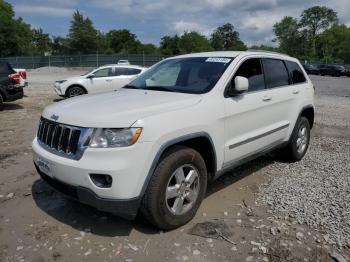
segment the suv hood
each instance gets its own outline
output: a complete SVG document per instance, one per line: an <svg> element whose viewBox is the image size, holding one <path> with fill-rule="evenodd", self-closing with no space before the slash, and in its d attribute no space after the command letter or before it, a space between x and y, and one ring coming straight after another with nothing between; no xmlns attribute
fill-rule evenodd
<svg viewBox="0 0 350 262"><path fill-rule="evenodd" d="M116 128L129 127L136 121L151 115L159 114L188 107L200 102L202 96L198 95L161 91L122 89L123 90L93 95L86 95L79 97L71 98L51 105L45 108L42 116L50 120L56 119L57 122L70 125L82 127L93 127Z"/></svg>

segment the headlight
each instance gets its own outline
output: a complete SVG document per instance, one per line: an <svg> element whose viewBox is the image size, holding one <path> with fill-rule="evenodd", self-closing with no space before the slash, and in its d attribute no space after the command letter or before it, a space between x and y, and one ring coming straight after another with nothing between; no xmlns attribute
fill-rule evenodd
<svg viewBox="0 0 350 262"><path fill-rule="evenodd" d="M132 145L136 143L142 131L142 128L127 128L121 129L101 128L96 129L90 143L90 147L94 148L98 148L121 147L126 147Z"/></svg>
<svg viewBox="0 0 350 262"><path fill-rule="evenodd" d="M56 81L56 83L61 84L67 81L68 80L58 80L60 81Z"/></svg>

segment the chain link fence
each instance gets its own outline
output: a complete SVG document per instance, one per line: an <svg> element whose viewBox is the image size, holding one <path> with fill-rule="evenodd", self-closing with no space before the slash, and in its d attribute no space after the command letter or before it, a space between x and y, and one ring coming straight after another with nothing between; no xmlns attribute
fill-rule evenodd
<svg viewBox="0 0 350 262"><path fill-rule="evenodd" d="M28 56L14 57L0 58L0 61L6 61L10 63L14 68L18 68L33 69L43 67L97 67L108 64L116 64L120 60L128 60L130 64L143 66L147 67L152 65L170 56L156 55L130 54L121 55L117 54L115 55L93 54L88 55L77 55L43 56Z"/></svg>

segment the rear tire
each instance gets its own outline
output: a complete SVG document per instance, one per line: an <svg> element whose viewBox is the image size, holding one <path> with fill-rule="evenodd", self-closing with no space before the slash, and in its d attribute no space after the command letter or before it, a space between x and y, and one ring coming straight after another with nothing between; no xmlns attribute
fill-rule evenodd
<svg viewBox="0 0 350 262"><path fill-rule="evenodd" d="M284 155L288 161L294 162L302 159L306 153L309 146L310 140L310 124L306 117L299 117L293 130L289 143L283 150Z"/></svg>
<svg viewBox="0 0 350 262"><path fill-rule="evenodd" d="M148 221L157 227L166 230L174 229L183 225L190 221L195 215L205 195L207 183L207 171L205 163L201 155L193 149L182 146L175 146L167 152L157 165L147 189L143 198L141 211Z"/></svg>
<svg viewBox="0 0 350 262"><path fill-rule="evenodd" d="M69 88L66 93L66 97L70 98L73 97L82 95L86 94L86 91L80 86L73 86Z"/></svg>

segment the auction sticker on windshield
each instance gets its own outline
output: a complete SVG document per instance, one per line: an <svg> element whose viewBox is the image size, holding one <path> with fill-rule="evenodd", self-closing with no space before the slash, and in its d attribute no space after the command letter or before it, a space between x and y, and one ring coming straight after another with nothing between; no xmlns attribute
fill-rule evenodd
<svg viewBox="0 0 350 262"><path fill-rule="evenodd" d="M224 63L228 63L232 60L228 58L211 57L210 57L206 59L205 62L209 62Z"/></svg>

